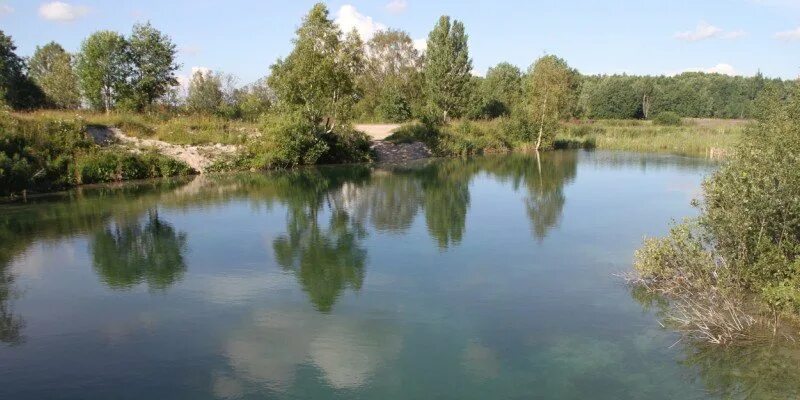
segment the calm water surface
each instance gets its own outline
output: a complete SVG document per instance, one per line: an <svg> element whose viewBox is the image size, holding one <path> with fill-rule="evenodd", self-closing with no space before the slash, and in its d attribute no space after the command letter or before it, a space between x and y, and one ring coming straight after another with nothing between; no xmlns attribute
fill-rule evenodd
<svg viewBox="0 0 800 400"><path fill-rule="evenodd" d="M279 173L212 177L73 191L64 195L0 206L0 399L136 399L375 398L700 399L751 393L789 396L799 383L788 373L764 377L775 369L771 352L707 351L688 342L672 346L678 337L660 327L647 302L613 275L630 269L632 256L644 236L665 234L671 220L695 214L688 202L698 195L700 182L715 166L695 158L603 152L560 152L534 156L517 155L460 160L442 160L395 168L352 166Z"/></svg>

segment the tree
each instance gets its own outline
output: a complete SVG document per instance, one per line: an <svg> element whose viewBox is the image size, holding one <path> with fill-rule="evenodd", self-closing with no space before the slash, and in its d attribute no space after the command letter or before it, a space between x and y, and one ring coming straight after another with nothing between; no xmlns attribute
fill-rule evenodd
<svg viewBox="0 0 800 400"><path fill-rule="evenodd" d="M130 92L129 81L132 72L131 59L128 43L122 35L112 31L99 31L89 36L82 44L76 67L83 93L93 108L103 109L108 113L116 104L120 100Z"/></svg>
<svg viewBox="0 0 800 400"><path fill-rule="evenodd" d="M527 105L528 111L538 126L538 133L535 150L542 148L543 142L552 140L555 134L558 121L569 114L576 101L577 72L571 69L564 60L553 55L549 55L540 58L531 66L524 82L525 98Z"/></svg>
<svg viewBox="0 0 800 400"><path fill-rule="evenodd" d="M351 33L343 42L340 30L330 18L327 6L318 2L305 17L294 41L295 47L285 59L280 59L271 67L272 73L268 80L270 87L274 89L281 105L300 110L306 118L316 124L324 123L326 132L331 132L338 121L348 119L350 111L358 96L354 80L354 75L362 65L363 55L363 44L357 34Z"/></svg>
<svg viewBox="0 0 800 400"><path fill-rule="evenodd" d="M442 16L429 35L424 69L425 83L425 92L432 105L442 112L445 122L450 116L457 117L462 115L469 103L470 97L470 85L472 62L468 55L467 37L463 23L457 20L451 21L449 16Z"/></svg>
<svg viewBox="0 0 800 400"><path fill-rule="evenodd" d="M358 104L362 114L369 117L376 117L384 120L400 122L410 119L414 108L421 108L420 102L422 98L421 75L422 58L415 47L412 39L406 32L391 29L377 32L367 44L365 72L360 76L358 84L363 93L363 97Z"/></svg>
<svg viewBox="0 0 800 400"><path fill-rule="evenodd" d="M64 50L62 46L53 41L41 47L37 47L35 53L28 63L29 75L32 79L42 90L46 97L47 102L53 107L72 109L80 106L80 93L78 87L78 80L72 65L72 56Z"/></svg>
<svg viewBox="0 0 800 400"><path fill-rule="evenodd" d="M196 70L193 75L189 85L186 106L191 112L205 114L209 114L217 112L223 103L222 83L219 75L210 71Z"/></svg>
<svg viewBox="0 0 800 400"><path fill-rule="evenodd" d="M133 99L136 109L141 110L150 106L158 99L167 93L170 88L178 84L175 72L180 66L175 60L176 52L176 45L172 43L171 38L152 27L150 23L134 25L132 34L129 41L130 50L133 72L131 82Z"/></svg>
<svg viewBox="0 0 800 400"><path fill-rule="evenodd" d="M42 103L43 95L41 91L27 76L25 72L26 66L24 60L15 53L16 47L11 37L6 35L0 29L0 98L11 107L17 109L27 109L37 107Z"/></svg>
<svg viewBox="0 0 800 400"><path fill-rule="evenodd" d="M256 121L261 115L269 110L275 101L275 94L267 84L265 79L261 79L236 91L235 96L235 102L241 118L248 121Z"/></svg>
<svg viewBox="0 0 800 400"><path fill-rule="evenodd" d="M481 83L481 94L483 97L483 107L482 114L490 118L498 117L509 114L513 108L518 106L522 97L522 74L519 68L509 63L504 62L488 69L486 76Z"/></svg>

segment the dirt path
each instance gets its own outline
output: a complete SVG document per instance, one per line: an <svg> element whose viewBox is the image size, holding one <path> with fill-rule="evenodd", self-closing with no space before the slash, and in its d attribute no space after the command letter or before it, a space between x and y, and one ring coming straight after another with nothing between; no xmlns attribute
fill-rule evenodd
<svg viewBox="0 0 800 400"><path fill-rule="evenodd" d="M402 125L398 124L357 124L354 128L367 134L372 140L371 148L377 157L377 161L381 163L397 164L431 157L432 153L425 144L421 142L403 143L394 143L384 140L395 132Z"/></svg>
<svg viewBox="0 0 800 400"><path fill-rule="evenodd" d="M396 131L396 130L402 126L399 124L357 124L353 126L356 130L364 132L374 140L382 140L386 138Z"/></svg>
<svg viewBox="0 0 800 400"><path fill-rule="evenodd" d="M100 146L107 146L116 143L130 147L137 151L153 149L160 153L184 162L202 174L218 157L235 154L238 150L237 146L217 144L211 145L178 145L154 139L142 139L126 135L116 128L92 126L87 129L89 134Z"/></svg>

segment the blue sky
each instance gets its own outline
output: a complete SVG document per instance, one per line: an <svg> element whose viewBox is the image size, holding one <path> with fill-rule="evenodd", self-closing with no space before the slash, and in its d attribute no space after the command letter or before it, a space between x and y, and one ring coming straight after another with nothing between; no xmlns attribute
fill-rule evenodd
<svg viewBox="0 0 800 400"><path fill-rule="evenodd" d="M337 17L348 29L356 26L365 37L381 27L400 28L422 42L440 15L446 14L465 22L476 75L502 60L525 68L541 54L556 54L584 73L674 74L686 70L707 70L732 74L751 75L760 69L766 76L796 78L800 73L800 0L644 0L590 1L586 0L532 1L383 0L363 1L327 1L332 17ZM187 76L193 67L203 67L237 75L241 83L248 83L266 75L270 64L290 51L294 31L314 1L175 0L105 1L80 0L72 1L0 0L0 28L15 39L19 55L30 56L37 46L54 39L70 51L76 51L85 37L96 30L109 29L127 34L136 21L147 21L171 36L180 49L181 74Z"/></svg>

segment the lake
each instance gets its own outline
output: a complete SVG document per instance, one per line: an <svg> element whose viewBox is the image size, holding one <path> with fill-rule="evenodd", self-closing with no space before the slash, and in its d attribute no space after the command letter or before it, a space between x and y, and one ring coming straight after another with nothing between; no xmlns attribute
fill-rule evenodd
<svg viewBox="0 0 800 400"><path fill-rule="evenodd" d="M419 398L462 399L704 399L749 393L794 394L798 384L791 372L769 376L775 356L767 351L709 350L693 343L679 342L677 334L660 327L654 302L629 288L616 274L630 270L633 254L645 236L666 234L671 220L697 214L690 203L715 165L698 158L595 151L434 160L401 166L343 166L261 174L224 175L80 189L0 207L0 399L328 399L396 399Z"/></svg>

